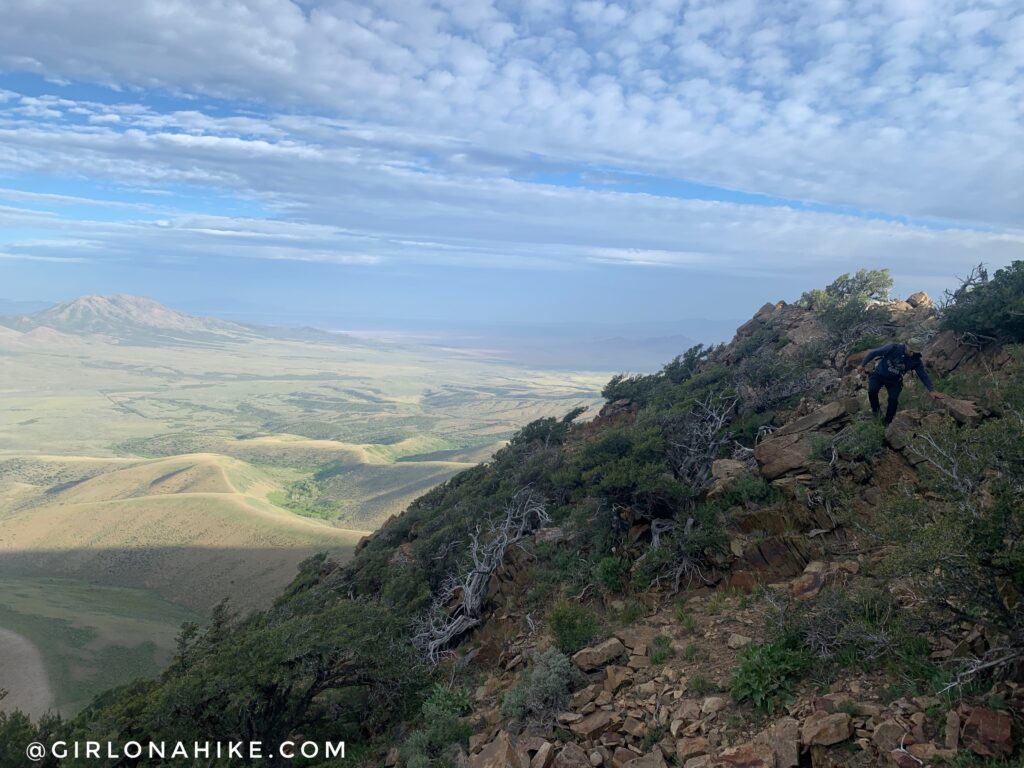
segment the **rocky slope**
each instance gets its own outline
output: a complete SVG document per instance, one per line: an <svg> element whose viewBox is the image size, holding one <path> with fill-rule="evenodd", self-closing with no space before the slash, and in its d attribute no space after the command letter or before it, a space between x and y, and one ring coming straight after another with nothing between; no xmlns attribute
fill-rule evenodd
<svg viewBox="0 0 1024 768"><path fill-rule="evenodd" d="M477 676L471 718L475 728L468 750L453 746L447 761L473 768L668 768L782 768L865 765L927 766L977 758L1008 759L1016 753L1020 726L1011 713L1024 711L1024 686L1011 678L994 684L985 694L999 707L913 692L894 670L848 668L808 675L771 715L733 700L729 682L747 650L775 632L782 611L826 611L827 596L878 587L878 549L859 525L897 485L925 489L917 471L924 459L914 448L915 435L926 425L947 421L971 429L990 414L973 401L951 397L932 404L908 387L905 405L870 461L846 456L845 444L868 408L863 383L853 371L864 352L835 358L832 349L820 346L828 334L814 310L781 303L765 305L715 357L720 364L738 364L752 343L770 346L781 360L798 360L812 349L822 362L806 373L807 394L760 426L753 450L738 447L731 458L715 459L705 498L725 497L742 483L767 482L772 492L766 500L732 502L726 512L728 544L697 580L691 578L677 595L661 581L629 598L635 606L625 611L626 598L606 594L601 598L609 612L629 615L571 658L580 677L566 705L549 720L526 727L501 708L509 692L552 641L552 631L530 611L524 596L540 572L531 547L539 543L573 549L573 536L561 528L544 528L508 552L489 582L484 620L453 652L452 669L473 668ZM951 332L940 332L929 298L922 293L884 305L887 337L930 336L924 356L934 377L996 371L1011 363L1007 351L961 345ZM936 663L981 654L993 639L973 624L963 622L930 634L926 651ZM650 545L658 517L635 508L618 510L625 527L620 552L635 564ZM608 403L594 422L576 429L578 443L593 442L608 426L635 423L639 404L625 397ZM839 502L826 496L838 479L854 491ZM399 744L383 758L387 766L406 764ZM412 555L413 532L397 550ZM595 593L585 588L577 600L593 599Z"/></svg>

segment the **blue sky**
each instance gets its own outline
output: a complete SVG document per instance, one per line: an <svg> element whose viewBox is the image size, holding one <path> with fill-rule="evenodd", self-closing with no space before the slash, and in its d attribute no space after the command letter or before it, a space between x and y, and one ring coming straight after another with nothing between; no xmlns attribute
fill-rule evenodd
<svg viewBox="0 0 1024 768"><path fill-rule="evenodd" d="M981 260L996 266L1024 256L1024 10L1003 2L624 2L340 2L140 0L134 3L4 0L0 42L0 298L56 300L84 293L139 292L185 308L261 319L332 324L390 318L440 323L589 321L675 323L687 318L744 319L766 300L788 298L858 266L892 268L899 292L938 291Z"/></svg>

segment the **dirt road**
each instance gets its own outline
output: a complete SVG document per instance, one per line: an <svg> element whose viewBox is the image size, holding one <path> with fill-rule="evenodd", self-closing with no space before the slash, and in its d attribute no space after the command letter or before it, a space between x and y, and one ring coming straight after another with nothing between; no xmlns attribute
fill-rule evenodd
<svg viewBox="0 0 1024 768"><path fill-rule="evenodd" d="M42 657L36 646L23 636L7 629L0 628L0 688L8 691L8 696L0 701L0 709L9 710L19 709L36 718L54 706L53 693Z"/></svg>

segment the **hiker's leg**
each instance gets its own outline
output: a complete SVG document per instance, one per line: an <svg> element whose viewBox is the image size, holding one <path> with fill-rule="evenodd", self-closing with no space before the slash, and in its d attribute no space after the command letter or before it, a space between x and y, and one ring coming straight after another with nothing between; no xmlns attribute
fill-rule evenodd
<svg viewBox="0 0 1024 768"><path fill-rule="evenodd" d="M886 425L891 423L898 409L898 403L902 387L902 382L886 383L887 395L887 406L885 420Z"/></svg>
<svg viewBox="0 0 1024 768"><path fill-rule="evenodd" d="M868 380L868 396L871 409L873 413L877 416L880 410L879 393L882 383L878 377L871 375Z"/></svg>

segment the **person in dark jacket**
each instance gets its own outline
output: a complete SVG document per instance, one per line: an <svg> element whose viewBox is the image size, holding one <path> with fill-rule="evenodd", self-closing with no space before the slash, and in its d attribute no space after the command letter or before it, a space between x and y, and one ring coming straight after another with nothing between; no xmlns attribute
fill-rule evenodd
<svg viewBox="0 0 1024 768"><path fill-rule="evenodd" d="M884 421L887 425L891 423L897 411L899 397L902 390L904 374L914 371L933 399L939 400L945 397L942 393L936 392L922 360L921 350L923 343L921 339L913 338L903 343L890 343L867 352L858 370L861 374L866 373L866 365L877 358L878 362L868 378L868 396L872 410L877 416L880 410L879 393L883 386L887 392L887 407Z"/></svg>

